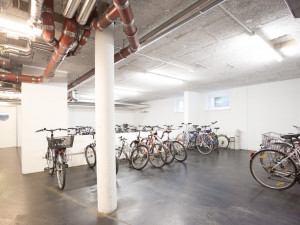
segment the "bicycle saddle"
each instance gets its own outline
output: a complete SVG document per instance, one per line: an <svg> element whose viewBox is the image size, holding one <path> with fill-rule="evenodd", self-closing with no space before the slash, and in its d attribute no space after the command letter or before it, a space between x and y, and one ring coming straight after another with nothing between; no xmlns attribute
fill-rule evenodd
<svg viewBox="0 0 300 225"><path fill-rule="evenodd" d="M297 139L300 135L300 134L288 134L280 136L280 137L284 139L289 139L290 140L294 138L296 138Z"/></svg>
<svg viewBox="0 0 300 225"><path fill-rule="evenodd" d="M221 128L220 127L216 127L213 129L217 130Z"/></svg>

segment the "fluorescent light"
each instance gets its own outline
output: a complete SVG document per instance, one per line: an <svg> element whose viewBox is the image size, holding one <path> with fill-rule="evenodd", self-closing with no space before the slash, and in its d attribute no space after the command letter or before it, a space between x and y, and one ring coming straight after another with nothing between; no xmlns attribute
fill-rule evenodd
<svg viewBox="0 0 300 225"><path fill-rule="evenodd" d="M255 43L256 47L260 50L260 54L263 54L264 58L265 57L273 58L279 62L281 62L283 59L281 55L276 51L275 50L269 43L260 36L256 34L255 33L252 37L251 35L251 40Z"/></svg>
<svg viewBox="0 0 300 225"><path fill-rule="evenodd" d="M31 26L22 20L14 18L15 17L6 17L0 16L0 30L1 30L6 33L10 33L14 35L21 36L29 37L32 36L40 36L42 32L42 30L38 28L34 27Z"/></svg>
<svg viewBox="0 0 300 225"><path fill-rule="evenodd" d="M0 92L0 98L4 98L15 99L20 99L21 97L21 93L6 92Z"/></svg>
<svg viewBox="0 0 300 225"><path fill-rule="evenodd" d="M147 73L141 74L139 75L141 78L145 83L149 83L162 86L178 85L182 85L183 84L183 80L167 76L158 74L150 73L149 72Z"/></svg>

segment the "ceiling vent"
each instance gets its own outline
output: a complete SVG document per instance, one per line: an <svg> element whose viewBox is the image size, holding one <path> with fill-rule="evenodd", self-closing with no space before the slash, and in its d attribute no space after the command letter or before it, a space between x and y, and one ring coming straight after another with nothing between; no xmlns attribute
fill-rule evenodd
<svg viewBox="0 0 300 225"><path fill-rule="evenodd" d="M285 1L287 4L290 10L295 18L300 18L300 1L298 0L285 0Z"/></svg>

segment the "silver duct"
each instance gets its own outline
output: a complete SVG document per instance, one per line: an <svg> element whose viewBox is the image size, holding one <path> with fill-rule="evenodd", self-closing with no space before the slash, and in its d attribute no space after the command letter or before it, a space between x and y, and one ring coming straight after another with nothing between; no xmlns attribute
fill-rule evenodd
<svg viewBox="0 0 300 225"><path fill-rule="evenodd" d="M82 0L68 0L65 7L63 11L63 16L67 18L73 18L73 17L75 13L78 8L81 1Z"/></svg>
<svg viewBox="0 0 300 225"><path fill-rule="evenodd" d="M91 13L94 8L97 1L98 0L85 0L83 5L76 19L79 24L81 25L85 25L87 22L88 18L89 18Z"/></svg>
<svg viewBox="0 0 300 225"><path fill-rule="evenodd" d="M41 23L41 19L40 21L41 15L42 7L44 0L31 0L31 6L30 15L30 19L31 23L35 25L36 24L37 24Z"/></svg>

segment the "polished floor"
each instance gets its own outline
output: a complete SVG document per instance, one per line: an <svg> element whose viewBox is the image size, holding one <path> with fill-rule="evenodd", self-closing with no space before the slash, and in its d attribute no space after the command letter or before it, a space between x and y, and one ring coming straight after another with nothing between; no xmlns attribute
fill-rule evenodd
<svg viewBox="0 0 300 225"><path fill-rule="evenodd" d="M290 189L283 191L277 191L266 189L254 181L249 172L249 151L221 150L205 157L194 151L189 151L189 156L185 163L176 162L161 169L156 169L148 166L142 171L131 170L127 165L121 163L119 172L117 176L118 208L115 212L109 215L97 214L96 179L95 171L90 169L86 165L67 169L67 180L65 190L60 192L57 188L56 177L43 172L34 174L22 175L17 151L14 147L6 149L0 149L0 224L52 225L57 224L101 224L105 225L116 224L155 225L174 225L181 224L185 225L208 224L217 225L268 224L272 225L277 224L300 224L300 184L296 185Z"/></svg>

